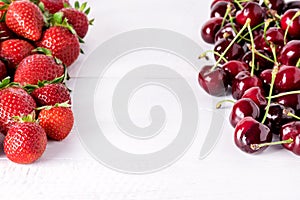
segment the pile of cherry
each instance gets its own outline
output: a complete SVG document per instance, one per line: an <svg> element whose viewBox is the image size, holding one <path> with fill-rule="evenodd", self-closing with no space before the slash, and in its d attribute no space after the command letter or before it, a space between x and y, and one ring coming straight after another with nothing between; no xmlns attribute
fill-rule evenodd
<svg viewBox="0 0 300 200"><path fill-rule="evenodd" d="M5 137L3 143L4 152L8 159L14 162L22 164L32 163L41 157L45 151L49 140L60 141L65 139L72 130L74 122L74 117L71 108L71 98L70 91L65 84L69 77L66 70L75 62L82 51L80 47L93 20L89 21L87 15L91 9L86 7L87 3L80 4L76 1L74 7L71 6L69 0L0 0L0 131Z"/></svg>
<svg viewBox="0 0 300 200"><path fill-rule="evenodd" d="M226 95L231 91L234 100L225 100L220 102L217 107L226 102L234 103L229 118L231 125L235 128L234 139L236 146L245 152L250 153L260 152L272 145L280 145L296 154L300 155L300 104L300 1L286 2L282 0L266 0L262 1L252 0L214 0L211 5L211 18L202 26L201 35L204 41L214 45L214 49L201 54L200 58L208 58L207 54L212 52L216 61L214 65L203 66L199 74L199 84L206 92L213 96L221 96Z"/></svg>

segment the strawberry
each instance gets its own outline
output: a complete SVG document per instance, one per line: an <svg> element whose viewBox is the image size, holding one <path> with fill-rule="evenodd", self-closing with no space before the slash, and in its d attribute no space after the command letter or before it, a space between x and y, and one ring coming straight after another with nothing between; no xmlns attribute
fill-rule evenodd
<svg viewBox="0 0 300 200"><path fill-rule="evenodd" d="M50 84L47 84L36 89L31 93L31 95L35 100L39 106L54 105L57 103L61 103L66 102L71 103L71 100L70 93L67 87L62 83L54 83Z"/></svg>
<svg viewBox="0 0 300 200"><path fill-rule="evenodd" d="M65 7L64 5L69 5L69 0L40 0L44 5L45 10L48 10L49 12L49 13L53 14L57 12L61 9Z"/></svg>
<svg viewBox="0 0 300 200"><path fill-rule="evenodd" d="M10 128L4 140L4 151L7 157L12 161L16 163L23 164L27 164L32 163L41 157L44 152L46 148L47 142L47 137L44 129L40 125L35 122L22 122L15 125L15 126Z"/></svg>
<svg viewBox="0 0 300 200"><path fill-rule="evenodd" d="M0 80L4 79L7 75L7 70L5 65L0 59Z"/></svg>
<svg viewBox="0 0 300 200"><path fill-rule="evenodd" d="M27 0L22 0L18 1L13 1L9 6L6 13L6 19L5 21L7 25L12 31L21 36L30 40L35 41L39 40L41 36L44 23L43 15L39 7L33 3Z"/></svg>
<svg viewBox="0 0 300 200"><path fill-rule="evenodd" d="M43 81L47 80L50 81L58 77L61 77L64 73L64 69L63 65L56 63L55 59L51 56L46 55L42 54L35 54L27 57L21 61L15 73L14 80L15 82L19 83L24 86L28 84L37 85L39 81Z"/></svg>
<svg viewBox="0 0 300 200"><path fill-rule="evenodd" d="M60 141L66 138L71 131L74 123L74 118L73 113L71 109L68 104L64 103L62 104L57 104L54 106L46 107L39 112L38 119L40 124L44 129L45 130L48 137L55 140Z"/></svg>
<svg viewBox="0 0 300 200"><path fill-rule="evenodd" d="M0 45L0 56L7 61L9 67L13 69L16 68L16 67L23 59L31 54L33 49L35 47L28 42L24 40L18 39L11 39L3 41Z"/></svg>
<svg viewBox="0 0 300 200"><path fill-rule="evenodd" d="M75 34L71 33L68 28L60 26L55 26L48 28L44 33L41 40L41 41L38 42L38 46L41 47L51 50L52 53L54 57L56 57L62 61L66 66L70 66L78 57L80 53L80 48L79 41Z"/></svg>
<svg viewBox="0 0 300 200"><path fill-rule="evenodd" d="M68 23L74 28L76 32L79 37L84 38L88 30L89 25L92 25L93 21L94 20L89 21L87 17L88 13L89 15L90 8L89 8L85 11L84 11L86 7L87 3L84 3L80 6L78 2L75 3L75 8L68 7L60 10L63 14L63 17L66 18Z"/></svg>
<svg viewBox="0 0 300 200"><path fill-rule="evenodd" d="M15 116L19 116L21 117L29 114L33 112L36 107L36 104L33 98L23 89L19 87L13 86L9 86L9 78L5 78L7 79L3 79L0 85L3 89L0 89L0 131L4 134L6 134L8 130L11 126L15 124L15 122L12 118Z"/></svg>

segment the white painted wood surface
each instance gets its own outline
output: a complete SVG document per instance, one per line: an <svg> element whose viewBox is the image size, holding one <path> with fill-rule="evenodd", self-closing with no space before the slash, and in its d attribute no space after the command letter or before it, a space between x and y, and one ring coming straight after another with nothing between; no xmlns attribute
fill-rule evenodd
<svg viewBox="0 0 300 200"><path fill-rule="evenodd" d="M7 160L2 149L0 153L0 199L66 199L137 200L155 200L238 199L285 199L298 197L298 190L300 159L289 152L274 148L260 155L247 155L241 152L234 146L232 138L233 130L226 120L223 134L214 151L204 160L197 159L207 130L207 111L201 112L199 134L189 151L178 162L166 169L156 173L145 175L132 175L119 173L103 166L92 158L82 146L75 127L70 136L62 142L50 142L44 155L38 162L30 165L18 165ZM208 19L210 1L188 0L129 0L125 1L109 0L98 1L94 0L89 0L92 10L91 16L96 18L95 26L91 28L83 48L87 52L85 56L81 55L80 59L71 67L70 72L72 79L69 84L72 89L76 80L79 67L93 50L100 44L114 35L139 28L151 27L169 29L183 34L197 42L205 49L210 48L202 42L199 36L199 30L204 20ZM210 98L199 89L198 100L204 102ZM140 123L146 123L141 115ZM193 88L198 88L195 80ZM114 79L119 77L114 75ZM135 117L139 120L139 116Z"/></svg>

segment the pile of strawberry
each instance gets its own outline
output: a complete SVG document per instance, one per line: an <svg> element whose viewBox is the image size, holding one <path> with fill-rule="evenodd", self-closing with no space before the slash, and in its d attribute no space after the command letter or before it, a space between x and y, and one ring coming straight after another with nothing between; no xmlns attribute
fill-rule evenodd
<svg viewBox="0 0 300 200"><path fill-rule="evenodd" d="M7 0L0 0L0 109L0 132L5 135L4 144L4 152L9 159L14 162L24 164L31 163L40 158L45 151L48 139L60 141L66 138L72 129L74 121L73 113L71 109L71 98L69 89L65 85L68 78L67 70L76 60L81 52L80 45L88 30L89 25L91 25L93 20L89 21L87 15L90 9L86 9L86 3L80 5L77 1L73 9L68 0L17 0L13 1Z"/></svg>

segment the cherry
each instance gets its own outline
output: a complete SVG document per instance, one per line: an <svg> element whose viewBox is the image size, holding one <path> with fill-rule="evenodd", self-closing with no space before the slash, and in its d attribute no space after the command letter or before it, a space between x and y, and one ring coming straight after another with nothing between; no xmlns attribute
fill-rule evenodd
<svg viewBox="0 0 300 200"><path fill-rule="evenodd" d="M234 5L232 3L224 1L220 1L216 3L215 3L211 10L211 14L210 16L211 18L218 17L224 17L226 14L227 10L227 6L230 5L231 7L231 11L235 10Z"/></svg>
<svg viewBox="0 0 300 200"><path fill-rule="evenodd" d="M203 74L199 73L198 80L198 81L200 85L207 93L212 95L215 96L221 96L225 95L228 86L227 77L225 72L222 68L218 68L208 73Z"/></svg>
<svg viewBox="0 0 300 200"><path fill-rule="evenodd" d="M289 112L290 112L293 114L295 114L294 110L292 108L283 106L283 105L275 103L272 103L269 108L269 109L266 120L265 120L264 124L268 126L273 134L279 134L281 126L293 120L294 119L286 114Z"/></svg>
<svg viewBox="0 0 300 200"><path fill-rule="evenodd" d="M259 108L253 100L248 98L243 98L235 102L235 103L230 114L229 119L230 122L233 127L235 127L239 121L240 121L247 116L250 116L254 118L254 119L258 119L260 115L260 110Z"/></svg>
<svg viewBox="0 0 300 200"><path fill-rule="evenodd" d="M218 32L221 27L223 20L223 18L221 17L215 17L217 18L212 18L210 19L202 26L201 31L201 35L204 41L208 43L213 44L216 42L214 41L216 33Z"/></svg>
<svg viewBox="0 0 300 200"><path fill-rule="evenodd" d="M285 4L284 0L268 0L269 2L267 6L268 8L276 11L280 14L285 6ZM264 6L266 6L264 2L263 5Z"/></svg>
<svg viewBox="0 0 300 200"><path fill-rule="evenodd" d="M272 135L269 128L263 124L257 121L251 117L245 117L236 125L234 135L234 141L238 148L247 153L253 153L257 152L262 151L267 148L266 146L258 149L255 149L251 147L254 144L259 144L269 142L273 141L272 140Z"/></svg>
<svg viewBox="0 0 300 200"><path fill-rule="evenodd" d="M253 27L263 22L264 18L264 11L260 6L258 3L252 2L247 2L242 10L237 11L236 16L236 22L241 25L243 25L245 24L247 19L251 19L250 26Z"/></svg>
<svg viewBox="0 0 300 200"><path fill-rule="evenodd" d="M272 76L272 69L267 69L263 71L259 74L260 81L261 80L263 83L263 87L265 91L268 91L270 87L269 87L271 82Z"/></svg>
<svg viewBox="0 0 300 200"><path fill-rule="evenodd" d="M300 46L300 40L293 40L291 41L290 41L283 47L279 57L279 62L280 60L281 64L286 65L296 66L298 61L300 57L300 50L299 52Z"/></svg>
<svg viewBox="0 0 300 200"><path fill-rule="evenodd" d="M297 155L300 155L300 121L293 121L282 126L281 130L280 131L280 136L281 140L293 140L289 143L283 144L283 147L291 151Z"/></svg>
<svg viewBox="0 0 300 200"><path fill-rule="evenodd" d="M270 45L271 43L275 45L276 45L276 52L279 53L283 47L284 45L284 31L280 28L274 27L270 27L266 32L266 38L262 37L264 36L262 35L259 40L260 48L264 50L270 52L268 53L272 53L272 51Z"/></svg>
<svg viewBox="0 0 300 200"><path fill-rule="evenodd" d="M294 39L299 39L300 37L300 31L299 33L300 25L300 16L298 16L294 19L293 19L295 15L299 10L297 9L289 9L291 10L287 10L282 16L280 22L281 26L283 30L287 30L290 37Z"/></svg>
<svg viewBox="0 0 300 200"><path fill-rule="evenodd" d="M213 8L213 6L219 2L232 2L232 0L214 0L211 4L211 8Z"/></svg>
<svg viewBox="0 0 300 200"><path fill-rule="evenodd" d="M276 98L275 101L287 107L289 107L293 108L296 112L300 110L300 94L289 94L291 95L287 95Z"/></svg>
<svg viewBox="0 0 300 200"><path fill-rule="evenodd" d="M259 87L255 86L257 87L252 87L246 90L243 95L242 98L242 99L245 98L249 98L255 102L257 106L258 105L261 108L266 106L267 105L267 101L264 95L264 91Z"/></svg>
<svg viewBox="0 0 300 200"><path fill-rule="evenodd" d="M273 67L274 65L273 63L266 59L262 57L257 54L255 54L255 66L257 69L257 71L261 71L265 69L269 69ZM249 68L252 61L252 52L250 51L248 51L242 58L241 60L249 65ZM270 59L271 59L269 53L263 50L257 50L257 52Z"/></svg>
<svg viewBox="0 0 300 200"><path fill-rule="evenodd" d="M279 70L276 77L274 87L278 92L284 92L288 91L299 90L300 86L300 68L294 67L295 66L290 66L282 65Z"/></svg>
<svg viewBox="0 0 300 200"><path fill-rule="evenodd" d="M300 1L289 1L291 2L287 2L285 5L284 9L282 10L286 11L290 9L300 9Z"/></svg>
<svg viewBox="0 0 300 200"><path fill-rule="evenodd" d="M244 53L243 49L240 44L234 43L226 53L224 57L228 60L238 60L243 54ZM214 51L220 54L222 54L229 45L231 42L231 40L229 39L224 39L226 38L222 39L215 43ZM219 58L219 56L215 54L215 60L218 60ZM221 59L221 63L224 63L223 59L222 61Z"/></svg>
<svg viewBox="0 0 300 200"><path fill-rule="evenodd" d="M234 23L228 23L224 25L215 35L215 42L224 38L233 39L235 36L236 38L236 32L234 31L237 31L237 33L240 29L240 27ZM233 27L236 29L236 30L233 29Z"/></svg>
<svg viewBox="0 0 300 200"><path fill-rule="evenodd" d="M208 73L210 73L213 66L214 65L206 65L202 67L199 73L200 74L203 76L207 74Z"/></svg>
<svg viewBox="0 0 300 200"><path fill-rule="evenodd" d="M226 73L229 80L229 85L233 84L232 83L232 81L239 72L244 71L248 71L249 69L248 65L245 63L240 61L234 60L232 60L222 65L222 67Z"/></svg>
<svg viewBox="0 0 300 200"><path fill-rule="evenodd" d="M232 86L232 94L233 98L238 99L240 99L243 95L246 90L252 87L258 86L258 87L262 88L263 85L262 84L261 80L256 76L251 76L250 72L246 71L241 71L243 72L239 72L233 81Z"/></svg>

